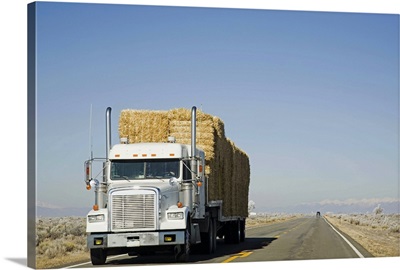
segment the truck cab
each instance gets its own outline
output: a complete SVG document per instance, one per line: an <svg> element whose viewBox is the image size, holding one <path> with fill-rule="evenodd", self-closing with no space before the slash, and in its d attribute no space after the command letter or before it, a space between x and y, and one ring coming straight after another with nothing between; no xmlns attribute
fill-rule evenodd
<svg viewBox="0 0 400 270"><path fill-rule="evenodd" d="M200 243L200 233L198 224L192 222L192 220L205 218L206 193L207 184L203 169L205 165L204 151L196 148L192 152L192 145L187 145L175 143L173 138L164 143L139 143L129 144L127 139L122 138L120 143L110 148L103 164L103 181L99 182L91 177L91 160L85 161L87 185L95 188L96 203L88 214L86 230L88 234L87 245L91 252L91 260L94 265L104 264L108 255L113 254L141 252L170 249L174 251L177 260L185 260L189 252L189 245Z"/></svg>

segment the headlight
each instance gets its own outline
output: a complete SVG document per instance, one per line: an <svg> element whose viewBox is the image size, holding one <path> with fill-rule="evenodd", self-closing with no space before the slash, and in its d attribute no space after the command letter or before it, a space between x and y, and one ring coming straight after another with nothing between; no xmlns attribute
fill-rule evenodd
<svg viewBox="0 0 400 270"><path fill-rule="evenodd" d="M98 215L89 215L88 218L89 223L98 222L102 222L106 219L105 218L104 214L100 214Z"/></svg>
<svg viewBox="0 0 400 270"><path fill-rule="evenodd" d="M182 212L170 212L172 213L167 213L167 215L168 219L175 220L183 219L184 217L184 213Z"/></svg>

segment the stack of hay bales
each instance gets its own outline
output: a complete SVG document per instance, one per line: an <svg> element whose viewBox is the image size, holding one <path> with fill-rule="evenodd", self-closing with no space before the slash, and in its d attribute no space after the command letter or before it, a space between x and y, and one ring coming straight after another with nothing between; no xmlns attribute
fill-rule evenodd
<svg viewBox="0 0 400 270"><path fill-rule="evenodd" d="M248 213L248 195L250 179L250 169L249 158L246 153L241 150L231 141L225 137L224 124L220 118L205 113L201 111L197 111L196 146L205 152L206 163L205 172L208 178L208 192L209 200L223 200L223 216L238 216L247 217ZM150 142L166 142L169 136L174 136L177 143L186 144L191 144L191 110L185 109L174 109L167 111L131 110L127 109L121 111L119 122L119 136L129 138L129 143Z"/></svg>

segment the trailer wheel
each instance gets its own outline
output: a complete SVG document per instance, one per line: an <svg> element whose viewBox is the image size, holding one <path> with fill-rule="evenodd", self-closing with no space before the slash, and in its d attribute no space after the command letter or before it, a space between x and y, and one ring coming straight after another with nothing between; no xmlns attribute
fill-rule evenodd
<svg viewBox="0 0 400 270"><path fill-rule="evenodd" d="M97 249L90 249L90 255L91 261L93 265L104 265L106 261L107 257L107 250L105 249L99 248L95 248Z"/></svg>
<svg viewBox="0 0 400 270"><path fill-rule="evenodd" d="M227 228L226 227L225 239L225 243L230 244L234 243L235 244L239 243L241 238L240 223L239 219L234 221L231 221L226 224Z"/></svg>
<svg viewBox="0 0 400 270"><path fill-rule="evenodd" d="M239 220L232 222L232 229L233 239L233 243L236 244L240 242L241 236L241 231L240 220Z"/></svg>
<svg viewBox="0 0 400 270"><path fill-rule="evenodd" d="M215 253L217 245L217 225L216 220L214 217L212 220L211 218L211 223L213 227L213 231L212 244L212 253Z"/></svg>
<svg viewBox="0 0 400 270"><path fill-rule="evenodd" d="M245 240L245 224L246 224L245 220L246 219L240 221L240 242L244 242Z"/></svg>

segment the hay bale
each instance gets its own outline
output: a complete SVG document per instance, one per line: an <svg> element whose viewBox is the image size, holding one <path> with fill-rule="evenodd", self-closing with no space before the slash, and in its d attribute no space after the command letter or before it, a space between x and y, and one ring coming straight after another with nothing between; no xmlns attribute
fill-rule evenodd
<svg viewBox="0 0 400 270"><path fill-rule="evenodd" d="M250 177L250 171L249 158L247 154L234 145L234 143L225 137L224 123L220 118L205 113L201 111L197 111L196 118L197 118L196 125L197 130L196 139L197 147L202 149L205 153L206 159L205 173L208 178L208 194L209 200L223 200L223 216L243 216L247 217L248 194ZM174 136L177 143L186 144L191 144L191 110L180 108L167 111L125 110L121 111L119 122L119 133L120 137L128 137L130 143L147 142L166 142L169 136Z"/></svg>
<svg viewBox="0 0 400 270"><path fill-rule="evenodd" d="M130 142L134 143L143 142L163 142L167 141L169 132L169 125L167 115L167 113L163 111L135 110L123 110L120 115L119 124L119 134L120 138L124 137L128 138Z"/></svg>

